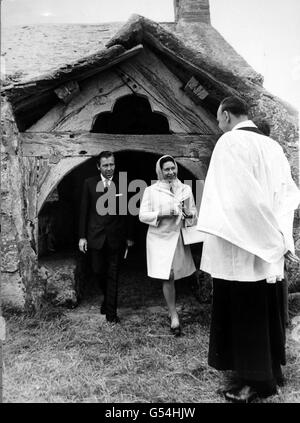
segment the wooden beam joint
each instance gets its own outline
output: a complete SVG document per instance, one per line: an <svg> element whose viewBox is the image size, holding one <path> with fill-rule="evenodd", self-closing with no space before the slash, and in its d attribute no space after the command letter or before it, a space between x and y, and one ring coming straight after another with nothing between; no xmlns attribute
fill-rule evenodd
<svg viewBox="0 0 300 423"><path fill-rule="evenodd" d="M70 81L65 84L62 85L56 89L54 91L58 98L64 102L66 104L68 104L75 96L79 94L80 90L80 89L79 85L77 81Z"/></svg>
<svg viewBox="0 0 300 423"><path fill-rule="evenodd" d="M201 104L201 103L209 94L207 90L199 83L197 79L193 76L187 83L184 88L184 90L192 99L196 104Z"/></svg>

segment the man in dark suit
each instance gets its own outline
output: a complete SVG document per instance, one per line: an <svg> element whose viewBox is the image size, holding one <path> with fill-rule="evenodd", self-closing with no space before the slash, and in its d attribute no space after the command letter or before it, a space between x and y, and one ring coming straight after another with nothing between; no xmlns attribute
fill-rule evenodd
<svg viewBox="0 0 300 423"><path fill-rule="evenodd" d="M99 176L95 176L87 179L84 182L80 212L79 225L79 248L81 252L85 253L89 250L91 260L92 272L102 283L104 298L101 308L101 314L105 314L108 322L119 323L120 319L117 315L117 301L118 279L121 261L126 245L130 248L133 244L131 233L130 215L120 212L119 198L126 193L119 192L119 179L114 175L115 169L115 159L113 153L109 151L104 151L97 158L97 167L100 173Z"/></svg>

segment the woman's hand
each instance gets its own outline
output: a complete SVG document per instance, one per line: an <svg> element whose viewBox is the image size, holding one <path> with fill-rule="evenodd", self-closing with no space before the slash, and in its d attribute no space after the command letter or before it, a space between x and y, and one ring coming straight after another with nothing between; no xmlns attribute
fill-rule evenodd
<svg viewBox="0 0 300 423"><path fill-rule="evenodd" d="M183 206L182 209L182 213L184 218L192 218L193 216L193 215L189 210L188 208Z"/></svg>
<svg viewBox="0 0 300 423"><path fill-rule="evenodd" d="M131 248L132 247L134 246L134 241L130 239L127 239L126 242L127 247Z"/></svg>
<svg viewBox="0 0 300 423"><path fill-rule="evenodd" d="M81 238L79 241L79 250L84 253L88 252L87 251L87 240L85 238Z"/></svg>
<svg viewBox="0 0 300 423"><path fill-rule="evenodd" d="M158 216L159 218L163 218L168 217L178 216L179 212L177 211L179 210L173 207L168 210L160 210Z"/></svg>

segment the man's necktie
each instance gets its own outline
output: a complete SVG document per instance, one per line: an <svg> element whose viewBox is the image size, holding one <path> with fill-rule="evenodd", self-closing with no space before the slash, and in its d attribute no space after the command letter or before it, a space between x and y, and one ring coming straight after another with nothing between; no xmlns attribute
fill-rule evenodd
<svg viewBox="0 0 300 423"><path fill-rule="evenodd" d="M104 181L104 193L107 193L108 189L108 181L106 178ZM108 200L106 199L104 203L104 208L106 208L107 210L108 204Z"/></svg>
<svg viewBox="0 0 300 423"><path fill-rule="evenodd" d="M106 193L108 190L108 181L109 180L105 179L104 184L104 192Z"/></svg>

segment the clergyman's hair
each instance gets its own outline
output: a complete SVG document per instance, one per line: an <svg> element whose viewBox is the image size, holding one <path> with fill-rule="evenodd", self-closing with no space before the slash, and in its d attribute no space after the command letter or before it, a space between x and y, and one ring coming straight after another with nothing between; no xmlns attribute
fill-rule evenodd
<svg viewBox="0 0 300 423"><path fill-rule="evenodd" d="M104 158L108 158L112 157L115 158L113 152L109 151L104 151L100 153L96 158L97 165L101 163L101 159Z"/></svg>
<svg viewBox="0 0 300 423"><path fill-rule="evenodd" d="M258 128L264 135L269 136L271 131L271 129L269 123L264 119L254 118L253 121Z"/></svg>
<svg viewBox="0 0 300 423"><path fill-rule="evenodd" d="M222 112L227 111L238 117L242 115L248 115L248 107L246 103L244 101L232 96L231 97L227 97L222 100L220 104Z"/></svg>

